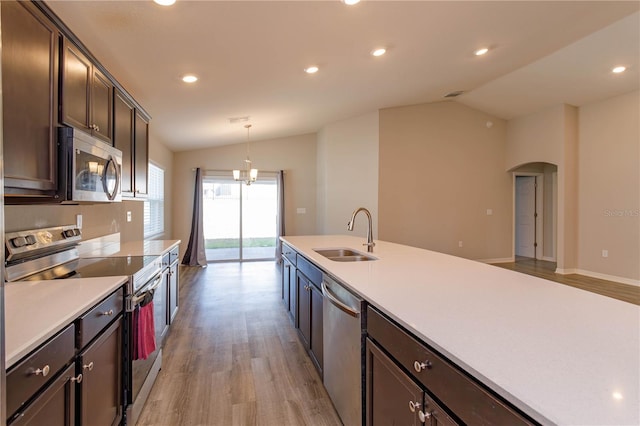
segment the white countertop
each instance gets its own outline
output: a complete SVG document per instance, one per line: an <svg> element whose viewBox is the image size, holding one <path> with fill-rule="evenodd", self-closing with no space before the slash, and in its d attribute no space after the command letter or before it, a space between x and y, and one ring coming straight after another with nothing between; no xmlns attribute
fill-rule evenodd
<svg viewBox="0 0 640 426"><path fill-rule="evenodd" d="M9 368L34 349L54 335L127 281L127 276L115 277L89 278L43 281L14 282L5 284L5 351L6 357L5 368Z"/></svg>
<svg viewBox="0 0 640 426"><path fill-rule="evenodd" d="M310 260L397 321L472 375L542 424L577 425L640 425L640 307L632 304L509 270L431 251L378 241L372 254L379 260L366 262L334 262L316 253L313 249L346 247L365 252L364 239L348 236L288 236L283 239Z"/></svg>
<svg viewBox="0 0 640 426"><path fill-rule="evenodd" d="M142 240L140 241L132 241L123 243L117 242L106 243L98 241L94 243L90 242L85 243L81 251L82 253L81 257L129 256L162 255L181 243L181 240Z"/></svg>

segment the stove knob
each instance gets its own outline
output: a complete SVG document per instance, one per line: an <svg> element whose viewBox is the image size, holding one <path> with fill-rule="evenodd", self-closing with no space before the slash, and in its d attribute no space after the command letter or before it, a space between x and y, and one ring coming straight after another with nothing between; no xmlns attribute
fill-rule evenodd
<svg viewBox="0 0 640 426"><path fill-rule="evenodd" d="M74 236L74 231L71 229L67 230L66 229L63 233L63 235L65 238L69 238Z"/></svg>
<svg viewBox="0 0 640 426"><path fill-rule="evenodd" d="M27 245L27 241L25 237L16 237L11 240L11 242L14 248L19 248L24 246Z"/></svg>
<svg viewBox="0 0 640 426"><path fill-rule="evenodd" d="M35 244L37 240L36 239L34 235L29 235L26 237L26 241L27 245L30 245Z"/></svg>
<svg viewBox="0 0 640 426"><path fill-rule="evenodd" d="M79 228L74 228L73 230L74 236L80 236L81 234L81 232Z"/></svg>

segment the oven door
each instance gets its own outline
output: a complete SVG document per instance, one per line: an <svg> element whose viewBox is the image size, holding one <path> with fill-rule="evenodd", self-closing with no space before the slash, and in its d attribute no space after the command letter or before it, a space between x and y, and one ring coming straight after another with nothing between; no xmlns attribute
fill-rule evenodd
<svg viewBox="0 0 640 426"><path fill-rule="evenodd" d="M136 400L152 369L160 353L161 348L163 327L162 321L157 321L160 315L166 316L166 295L166 288L162 274L159 273L131 296L132 311L128 313L127 321L129 326L128 353L130 369L128 392L128 403L133 404ZM148 344L151 336L140 334L149 332L150 328L148 323L149 319L153 319L153 337L155 349L150 350Z"/></svg>

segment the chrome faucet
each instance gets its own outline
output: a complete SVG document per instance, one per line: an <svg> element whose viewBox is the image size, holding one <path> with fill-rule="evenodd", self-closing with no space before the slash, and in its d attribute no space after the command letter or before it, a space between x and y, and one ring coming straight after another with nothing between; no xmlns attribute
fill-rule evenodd
<svg viewBox="0 0 640 426"><path fill-rule="evenodd" d="M347 226L348 231L353 231L354 223L356 215L361 211L364 211L368 219L367 243L362 245L367 245L367 252L373 252L373 247L376 245L373 241L372 224L372 218L370 213L367 209L363 207L359 207L353 212L350 220Z"/></svg>

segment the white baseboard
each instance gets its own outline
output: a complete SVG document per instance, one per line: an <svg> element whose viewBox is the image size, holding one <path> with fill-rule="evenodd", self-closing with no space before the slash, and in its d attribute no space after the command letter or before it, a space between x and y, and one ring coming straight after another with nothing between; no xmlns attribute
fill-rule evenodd
<svg viewBox="0 0 640 426"><path fill-rule="evenodd" d="M491 264L498 263L506 263L513 262L516 260L512 257L508 258L503 258L483 259L476 259L476 261L483 263Z"/></svg>
<svg viewBox="0 0 640 426"><path fill-rule="evenodd" d="M556 273L564 275L571 274L577 274L594 278L616 282L640 287L640 280L637 280L624 277L620 277L612 275L605 274L579 269L556 269Z"/></svg>
<svg viewBox="0 0 640 426"><path fill-rule="evenodd" d="M542 260L552 262L556 262L556 258L554 257L543 256L541 259Z"/></svg>

